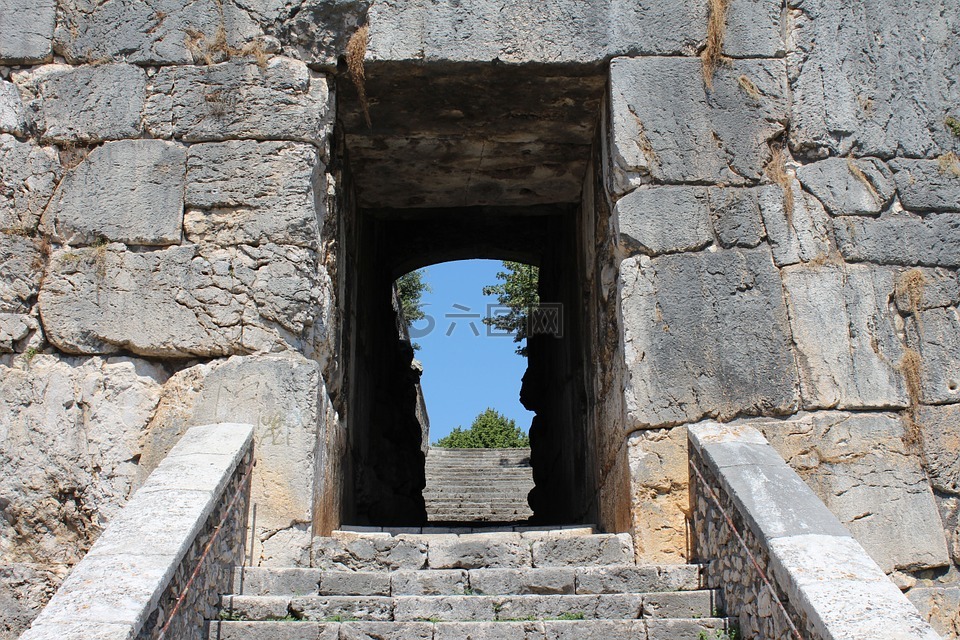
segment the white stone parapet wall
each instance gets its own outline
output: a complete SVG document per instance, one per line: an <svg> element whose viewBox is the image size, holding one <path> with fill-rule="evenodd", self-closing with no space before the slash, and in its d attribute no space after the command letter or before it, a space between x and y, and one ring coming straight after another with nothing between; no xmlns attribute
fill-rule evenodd
<svg viewBox="0 0 960 640"><path fill-rule="evenodd" d="M742 635L753 640L833 640L881 637L906 640L936 640L940 638L911 603L794 470L778 454L759 431L749 426L707 422L688 428L694 560L705 564L704 575L708 587L721 590L728 615L738 618Z"/></svg>
<svg viewBox="0 0 960 640"><path fill-rule="evenodd" d="M184 435L73 570L27 632L20 637L24 640L77 640L95 638L99 640L200 640L205 637L205 621L216 615L220 594L231 591L234 568L244 563L254 432L251 425L228 423L194 427Z"/></svg>

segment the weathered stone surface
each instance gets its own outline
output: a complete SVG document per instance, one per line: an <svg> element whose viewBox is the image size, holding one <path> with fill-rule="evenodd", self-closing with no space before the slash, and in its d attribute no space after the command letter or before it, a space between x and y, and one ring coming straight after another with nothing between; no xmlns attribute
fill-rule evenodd
<svg viewBox="0 0 960 640"><path fill-rule="evenodd" d="M830 158L815 163L799 166L796 171L797 177L805 188L813 194L833 215L868 215L880 213L889 203L896 192L891 171L882 161L876 159Z"/></svg>
<svg viewBox="0 0 960 640"><path fill-rule="evenodd" d="M0 8L0 64L36 63L45 61L52 56L52 45L57 6L56 0L6 0Z"/></svg>
<svg viewBox="0 0 960 640"><path fill-rule="evenodd" d="M124 251L122 245L113 244L86 249L56 251L38 301L48 340L67 353L113 353L122 349L145 355L171 357L224 355L281 350L294 346L312 352L312 339L322 331L314 314L325 294L326 281L319 275L316 255L308 249L270 245L202 249L192 245L142 253Z"/></svg>
<svg viewBox="0 0 960 640"><path fill-rule="evenodd" d="M626 564L632 561L634 557L633 543L630 534L596 534L587 536L575 536L564 538L546 537L532 542L533 566L538 567L561 567Z"/></svg>
<svg viewBox="0 0 960 640"><path fill-rule="evenodd" d="M960 458L957 454L960 449L960 405L945 405L941 406L919 406L915 419L921 434L920 443L923 449L924 467L934 489L946 493L960 495Z"/></svg>
<svg viewBox="0 0 960 640"><path fill-rule="evenodd" d="M689 511L687 438L685 426L672 429L639 431L630 435L627 441L630 478L632 529L637 563L679 563L685 560L687 529L685 514Z"/></svg>
<svg viewBox="0 0 960 640"><path fill-rule="evenodd" d="M798 403L796 367L793 360L789 326L779 276L768 250L726 250L713 253L685 254L653 258L631 258L621 263L621 306L623 314L625 358L629 376L625 390L630 428L663 426L697 420L705 416L731 417L741 413L781 413L791 411Z"/></svg>
<svg viewBox="0 0 960 640"><path fill-rule="evenodd" d="M65 359L39 354L17 367L0 366L0 633L11 629L14 638L36 614L73 564L85 553L106 522L113 518L136 484L140 439L158 402L166 375L160 368L138 359Z"/></svg>
<svg viewBox="0 0 960 640"><path fill-rule="evenodd" d="M831 253L831 245L829 231L829 218L822 204L814 197L804 192L796 179L791 179L792 208L788 208L783 187L776 185L768 185L760 188L758 197L765 229L770 243L774 261L778 267L804 262L826 259Z"/></svg>
<svg viewBox="0 0 960 640"><path fill-rule="evenodd" d="M945 638L952 638L960 636L960 587L953 586L951 587L917 587L909 590L906 595L913 605L917 607L922 616L928 621L935 631Z"/></svg>
<svg viewBox="0 0 960 640"><path fill-rule="evenodd" d="M476 593L490 595L527 594L547 595L574 594L576 590L574 567L559 567L555 568L521 569L477 569L469 571L469 586Z"/></svg>
<svg viewBox="0 0 960 640"><path fill-rule="evenodd" d="M646 58L617 58L611 62L610 79L611 84L613 177L617 191L622 192L630 185L651 179L658 182L714 182L738 185L758 181L772 155L767 143L782 132L786 121L785 72L782 60L737 60L718 68L710 93L705 89L700 60L696 58ZM742 76L760 92L755 100L737 81Z"/></svg>
<svg viewBox="0 0 960 640"><path fill-rule="evenodd" d="M38 292L42 275L42 261L39 241L33 238L18 235L0 234L0 313L28 313Z"/></svg>
<svg viewBox="0 0 960 640"><path fill-rule="evenodd" d="M667 186L637 189L618 200L614 208L619 226L620 237L629 250L656 255L701 249L713 241L707 197L707 189L702 187Z"/></svg>
<svg viewBox="0 0 960 640"><path fill-rule="evenodd" d="M649 565L634 565L598 567L585 567L576 569L576 586L578 594L631 593L642 593L664 591L687 591L702 588L699 565L683 564Z"/></svg>
<svg viewBox="0 0 960 640"><path fill-rule="evenodd" d="M430 571L395 571L391 573L391 590L393 595L415 595L420 596L461 594L466 593L470 583L467 576L467 572L463 570L432 570Z"/></svg>
<svg viewBox="0 0 960 640"><path fill-rule="evenodd" d="M892 269L865 265L828 265L816 266L800 265L783 269L783 280L797 352L804 409L837 408L854 409L903 407L908 404L906 386L898 367L903 351L893 314L889 313L888 302L894 291L894 273Z"/></svg>
<svg viewBox="0 0 960 640"><path fill-rule="evenodd" d="M921 364L919 373L920 383L920 400L925 403L935 404L960 402L960 318L956 307L920 310L918 321L908 325L907 338L908 345L920 354Z"/></svg>
<svg viewBox="0 0 960 640"><path fill-rule="evenodd" d="M317 149L311 145L289 142L234 141L223 143L207 143L190 146L187 159L187 174L185 232L190 241L224 245L250 243L257 244L268 242L314 248L319 245L320 227L325 209L322 199L325 187L322 178L323 167Z"/></svg>
<svg viewBox="0 0 960 640"><path fill-rule="evenodd" d="M956 271L944 269L931 269L916 268L903 270L898 274L894 300L897 308L902 315L907 315L920 311L943 307L957 306L960 302L960 278ZM911 282L918 277L922 282L920 287L912 287Z"/></svg>
<svg viewBox="0 0 960 640"><path fill-rule="evenodd" d="M361 24L366 21L367 12L372 0L307 0L299 5L299 10L284 17L278 26L276 34L283 43L285 48L294 48L300 59L316 64L335 66L338 58L346 50L349 39ZM405 7L409 8L415 3L403 3L396 6L396 10ZM400 24L393 24L392 29L400 29Z"/></svg>
<svg viewBox="0 0 960 640"><path fill-rule="evenodd" d="M27 127L27 113L16 85L0 78L0 133L12 133L18 135L24 135Z"/></svg>
<svg viewBox="0 0 960 640"><path fill-rule="evenodd" d="M79 166L63 178L42 218L45 231L61 242L73 245L92 244L102 239L136 245L168 245L180 243L182 234L184 185L186 168L186 151L177 145L153 140L129 140L108 143L93 150Z"/></svg>
<svg viewBox="0 0 960 640"><path fill-rule="evenodd" d="M32 231L37 227L41 214L49 201L61 176L61 167L55 150L19 141L7 134L0 134L0 231Z"/></svg>
<svg viewBox="0 0 960 640"><path fill-rule="evenodd" d="M812 632L820 637L868 638L886 634L900 639L915 638L925 640L937 640L938 636L895 585L883 573L856 541L848 537L821 535L802 535L774 540L770 544L770 569L777 582L782 585L791 603L797 603L805 614Z"/></svg>
<svg viewBox="0 0 960 640"><path fill-rule="evenodd" d="M760 191L756 189L712 188L707 190L714 230L722 247L727 248L739 247L744 248L755 248L764 239L766 234L763 226L758 198Z"/></svg>
<svg viewBox="0 0 960 640"><path fill-rule="evenodd" d="M136 64L187 64L221 58L226 54L218 41L221 33L227 47L237 49L262 32L248 8L259 9L253 12L268 21L277 16L282 5L272 0L249 2L242 0L201 0L194 2L183 0L162 0L149 4L135 0L109 0L90 7L81 3L65 3L54 36L58 51L73 63L122 58Z"/></svg>
<svg viewBox="0 0 960 640"><path fill-rule="evenodd" d="M892 161L890 166L894 171L894 177L902 205L908 211L923 212L960 211L960 177L955 172L955 168L941 166L941 161L899 158Z"/></svg>
<svg viewBox="0 0 960 640"><path fill-rule="evenodd" d="M515 533L483 534L445 537L430 541L429 548L429 565L431 569L517 568L531 566L532 561L529 542L521 539L520 535Z"/></svg>
<svg viewBox="0 0 960 640"><path fill-rule="evenodd" d="M119 63L92 66L74 67L56 64L41 67L34 71L14 75L15 82L36 97L31 104L36 113L36 123L44 140L67 142L91 142L138 137L141 131L141 113L144 105L146 76L143 70L133 65Z"/></svg>
<svg viewBox="0 0 960 640"><path fill-rule="evenodd" d="M428 546L426 542L403 536L394 537L388 536L379 537L363 536L347 540L323 537L314 538L312 545L312 566L328 570L383 571L416 571L426 568L428 560Z"/></svg>
<svg viewBox="0 0 960 640"><path fill-rule="evenodd" d="M772 445L803 478L826 505L849 529L885 572L895 569L920 569L948 565L949 559L943 528L930 486L921 467L919 455L909 453L904 445L905 431L899 417L893 414L853 414L837 412L818 412L785 421L760 421L752 424L762 431Z"/></svg>
<svg viewBox="0 0 960 640"><path fill-rule="evenodd" d="M531 4L514 0L499 0L461 6L442 3L374 2L369 10L370 34L369 56L374 60L485 61L560 63L565 62L595 62L617 55L664 55L693 53L705 37L707 17L706 6L696 3L679 4L658 0L639 5L621 0L555 0ZM728 14L724 53L733 57L773 57L783 50L780 7L773 1L734 0Z"/></svg>
<svg viewBox="0 0 960 640"><path fill-rule="evenodd" d="M29 625L52 595L62 580L66 572L66 567L62 566L25 563L8 563L0 562L0 637L9 638L17 638Z"/></svg>
<svg viewBox="0 0 960 640"><path fill-rule="evenodd" d="M911 265L953 267L960 267L960 217L949 214L930 214L922 218L907 214L886 215L878 219L844 218L834 219L834 231L839 249L847 261L913 266Z"/></svg>
<svg viewBox="0 0 960 640"><path fill-rule="evenodd" d="M254 425L257 463L252 482L252 503L257 507L255 563L291 566L310 561L306 550L310 542L309 525L312 511L315 450L324 419L325 391L318 364L296 355L235 357L188 368L175 375L166 385L163 398L145 436L142 463L145 472L150 472L189 426L225 422L242 422Z"/></svg>
<svg viewBox="0 0 960 640"><path fill-rule="evenodd" d="M18 351L18 344L30 336L30 334L38 329L38 323L32 316L23 314L16 314L0 313L0 353L9 353Z"/></svg>
<svg viewBox="0 0 960 640"><path fill-rule="evenodd" d="M287 58L273 57L262 67L252 61L234 61L208 66L179 66L163 68L149 80L144 118L147 130L156 137L182 139L188 141L209 141L235 138L313 141L322 147L332 120L331 97L325 77L311 72L303 62Z"/></svg>
<svg viewBox="0 0 960 640"><path fill-rule="evenodd" d="M802 149L819 147L831 150L836 155L845 155L853 149L859 155L886 157L901 155L916 157L934 155L954 148L954 143L943 122L960 101L960 88L949 80L956 69L960 52L950 39L960 24L955 2L935 3L936 10L925 0L912 0L896 3L838 3L828 0L804 2L801 10L796 11L792 39L797 44L788 59L793 91L791 146Z"/></svg>

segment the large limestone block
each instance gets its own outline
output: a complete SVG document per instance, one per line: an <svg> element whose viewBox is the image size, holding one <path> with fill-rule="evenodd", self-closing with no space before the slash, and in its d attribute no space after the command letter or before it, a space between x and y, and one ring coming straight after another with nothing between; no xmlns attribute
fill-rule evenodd
<svg viewBox="0 0 960 640"><path fill-rule="evenodd" d="M943 405L939 406L921 406L914 417L920 431L920 442L923 448L924 466L933 487L939 491L956 495L960 495L960 438L960 405Z"/></svg>
<svg viewBox="0 0 960 640"><path fill-rule="evenodd" d="M297 354L290 355L234 357L188 368L174 375L165 386L163 397L145 438L142 475L147 474L190 426L222 422L244 422L255 426L254 444L257 463L253 476L252 503L256 508L257 557L262 560L268 557L276 564L309 562L309 556L299 556L309 546L314 490L315 449L327 418L328 400L318 364ZM337 493L340 487L329 487L330 492Z"/></svg>
<svg viewBox="0 0 960 640"><path fill-rule="evenodd" d="M735 60L717 69L711 91L705 87L700 59L696 58L614 58L610 71L612 126L611 152L617 189L621 191L647 177L659 182L709 182L739 185L758 181L771 157L769 142L783 132L786 119L786 74L783 60Z"/></svg>
<svg viewBox="0 0 960 640"><path fill-rule="evenodd" d="M957 167L943 166L942 161L900 158L892 161L891 166L894 171L894 177L903 207L907 210L915 212L960 212L960 176L955 172Z"/></svg>
<svg viewBox="0 0 960 640"><path fill-rule="evenodd" d="M37 354L21 367L0 367L0 562L37 562L72 563L77 561L130 494L136 480L140 441L160 398L160 387L166 377L161 368L136 359L64 358Z"/></svg>
<svg viewBox="0 0 960 640"><path fill-rule="evenodd" d="M779 185L767 185L760 188L758 197L764 225L776 265L780 267L798 263L825 259L830 255L831 247L829 224L829 217L820 201L802 190L799 182L795 179L790 179L789 188L792 195L792 205L787 201L785 189Z"/></svg>
<svg viewBox="0 0 960 640"><path fill-rule="evenodd" d="M52 42L56 17L57 5L56 0L5 0L0 6L0 64L40 63L48 60L52 55Z"/></svg>
<svg viewBox="0 0 960 640"><path fill-rule="evenodd" d="M107 0L95 3L64 3L54 36L59 51L72 63L122 58L136 64L189 64L225 56L224 46L237 49L262 32L256 19L263 19L265 24L274 21L283 5L275 0L159 0L147 3L140 0Z"/></svg>
<svg viewBox="0 0 960 640"><path fill-rule="evenodd" d="M883 216L878 219L854 218L839 218L834 220L834 232L839 250L847 261L911 266L916 265L936 267L960 267L960 217L950 214L929 214L923 217L905 214Z"/></svg>
<svg viewBox="0 0 960 640"><path fill-rule="evenodd" d="M796 48L788 58L793 87L791 145L801 149L822 147L842 156L853 150L858 154L883 157L902 155L914 157L935 155L953 148L954 143L943 122L960 101L960 87L951 80L960 59L960 47L953 36L960 27L960 4L955 0L906 0L902 2L836 2L832 0L803 1L801 9L791 11L795 27L792 36Z"/></svg>
<svg viewBox="0 0 960 640"><path fill-rule="evenodd" d="M798 357L803 404L805 408L837 408L854 409L904 407L909 402L903 378L897 367L904 353L893 317L887 302L894 292L894 273L892 269L862 265L798 265L783 269L783 280Z"/></svg>
<svg viewBox="0 0 960 640"><path fill-rule="evenodd" d="M28 313L38 291L43 272L39 241L33 238L18 235L0 234L0 313Z"/></svg>
<svg viewBox="0 0 960 640"><path fill-rule="evenodd" d="M931 269L916 268L902 271L898 276L898 285L895 291L894 300L897 308L903 316L912 313L942 307L947 307L960 305L960 275L955 271L944 269ZM923 285L918 288L914 288L909 285L917 276Z"/></svg>
<svg viewBox="0 0 960 640"><path fill-rule="evenodd" d="M338 58L346 50L349 39L361 24L366 21L371 2L367 0L338 0L332 3L327 0L307 0L299 5L299 10L283 18L276 28L276 35L284 45L286 51L295 51L301 59L317 65L335 66ZM405 2L397 5L410 7L415 3Z"/></svg>
<svg viewBox="0 0 960 640"><path fill-rule="evenodd" d="M741 413L785 413L793 410L798 404L797 376L780 278L768 250L729 250L664 256L657 258L631 258L621 263L621 304L624 326L624 351L628 377L625 388L629 428L664 426L694 421L706 416L728 418Z"/></svg>
<svg viewBox="0 0 960 640"><path fill-rule="evenodd" d="M184 187L186 167L186 151L180 146L156 140L128 140L108 143L93 150L79 166L64 177L43 217L43 224L47 232L59 241L71 244L91 244L102 239L136 245L164 245L179 244L182 233Z"/></svg>
<svg viewBox="0 0 960 640"><path fill-rule="evenodd" d="M797 177L806 189L810 191L833 215L868 215L877 214L885 208L895 194L895 190L892 173L883 162L875 159L830 158L822 161L800 166L796 171Z"/></svg>
<svg viewBox="0 0 960 640"><path fill-rule="evenodd" d="M0 133L12 133L18 135L25 135L27 126L27 113L16 85L0 78Z"/></svg>
<svg viewBox="0 0 960 640"><path fill-rule="evenodd" d="M919 374L920 386L920 400L925 403L935 404L960 402L960 316L956 307L930 309L918 312L919 322L913 322L908 326L907 337L908 345L920 354L921 362Z"/></svg>
<svg viewBox="0 0 960 640"><path fill-rule="evenodd" d="M0 231L31 231L37 227L41 214L48 203L61 176L62 171L56 151L48 147L39 147L31 143L19 141L11 135L0 134Z"/></svg>
<svg viewBox="0 0 960 640"><path fill-rule="evenodd" d="M114 244L86 249L60 250L53 257L38 301L48 340L65 352L92 354L124 351L159 357L216 356L307 347L317 330L318 314L329 294L329 280L322 277L315 253L307 249L266 244L218 249L191 245L146 252L123 251L123 245Z"/></svg>
<svg viewBox="0 0 960 640"><path fill-rule="evenodd" d="M707 4L695 2L676 3L670 0L649 0L641 4L627 0L547 0L532 3L519 0L495 0L467 3L425 2L373 2L369 11L370 35L369 56L376 60L410 60L476 62L502 61L511 63L530 62L548 63L596 62L618 55L661 55L694 54L706 36ZM724 54L733 57L774 57L783 51L780 5L773 0L733 0L727 15ZM318 47L313 60L329 61L329 47ZM328 23L331 17L319 15L320 24ZM291 18L295 24L303 21L298 15Z"/></svg>
<svg viewBox="0 0 960 640"><path fill-rule="evenodd" d="M31 106L36 113L36 124L44 140L62 142L90 142L139 137L141 130L141 116L144 104L146 76L144 70L132 65L119 63L77 67L57 64L40 67L34 71L15 74L14 79L26 92L34 96Z"/></svg>
<svg viewBox="0 0 960 640"><path fill-rule="evenodd" d="M614 208L621 238L629 250L639 251L649 255L656 255L701 249L714 241L707 198L707 189L703 187L666 186L638 189L618 200Z"/></svg>
<svg viewBox="0 0 960 640"><path fill-rule="evenodd" d="M262 67L253 62L240 60L209 66L179 66L163 68L149 80L145 113L146 128L156 137L182 139L188 141L209 141L235 138L307 141L322 144L332 120L331 97L325 76L312 73L303 62L287 58L274 57Z"/></svg>
<svg viewBox="0 0 960 640"><path fill-rule="evenodd" d="M819 412L784 421L762 421L754 425L763 432L772 445L802 477L827 506L848 528L883 570L906 569L910 570L946 566L950 562L943 528L932 491L921 466L920 456L907 451L904 442L906 434L899 417L893 414L853 414L838 412Z"/></svg>
<svg viewBox="0 0 960 640"><path fill-rule="evenodd" d="M283 142L232 141L223 143L205 143L191 146L188 152L185 231L189 240L223 245L271 242L315 248L320 242L320 226L325 209L321 199L324 194L323 169L318 150L310 144Z"/></svg>
<svg viewBox="0 0 960 640"><path fill-rule="evenodd" d="M685 426L670 429L639 431L630 435L627 441L630 476L631 520L637 564L682 563L686 561L684 552L687 548L687 526L686 515L689 511L687 435Z"/></svg>

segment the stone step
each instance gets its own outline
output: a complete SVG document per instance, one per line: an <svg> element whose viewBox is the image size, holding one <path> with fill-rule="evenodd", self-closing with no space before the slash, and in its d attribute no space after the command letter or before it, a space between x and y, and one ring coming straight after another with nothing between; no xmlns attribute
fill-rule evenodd
<svg viewBox="0 0 960 640"><path fill-rule="evenodd" d="M501 640L692 640L704 637L719 637L722 633L734 628L733 621L725 618L698 618L693 619L587 620L502 621L492 622L281 622L212 621L210 625L209 640Z"/></svg>
<svg viewBox="0 0 960 640"><path fill-rule="evenodd" d="M591 535L597 533L596 526L591 524L581 525L568 525L561 527L554 527L530 525L519 525L514 524L498 526L436 526L414 527L383 527L343 525L341 529L333 532L333 537L338 537L354 539L358 534L375 534L384 533L392 536L401 535L424 535L428 536L454 534L452 535L509 533L514 532L521 533L523 537L567 537Z"/></svg>
<svg viewBox="0 0 960 640"><path fill-rule="evenodd" d="M312 566L330 570L379 571L437 569L466 569L617 565L634 563L632 539L629 534L596 534L559 537L548 532L514 533L497 533L422 535L391 535L384 533L343 533L336 537L319 537L314 539L311 552Z"/></svg>
<svg viewBox="0 0 960 640"><path fill-rule="evenodd" d="M711 618L719 609L718 594L711 590L694 591L589 595L524 595L502 596L472 595L436 596L253 596L236 595L223 596L221 604L222 615L232 620L267 621L287 618L317 622L351 620L391 622L442 621L503 621L537 619L628 620L647 618Z"/></svg>
<svg viewBox="0 0 960 640"><path fill-rule="evenodd" d="M530 594L587 595L692 591L703 588L701 567L697 565L634 565L630 564L593 567L560 567L552 568L394 571L390 572L339 571L299 568L237 568L234 581L238 590L237 595L260 596L346 595L351 596L430 596L475 594L480 595L519 595Z"/></svg>

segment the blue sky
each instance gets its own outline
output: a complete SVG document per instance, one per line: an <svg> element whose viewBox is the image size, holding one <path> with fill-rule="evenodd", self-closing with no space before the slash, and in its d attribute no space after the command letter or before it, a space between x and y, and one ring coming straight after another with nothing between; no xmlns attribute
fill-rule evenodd
<svg viewBox="0 0 960 640"><path fill-rule="evenodd" d="M521 379L526 369L526 359L514 353L517 345L510 336L490 336L479 318L486 315L488 304L496 304L496 297L482 295L483 286L497 283L496 272L502 270L501 261L485 260L467 260L433 265L427 268L425 280L432 288L432 292L424 294L424 310L436 323L427 335L418 336L418 329L423 331L430 325L428 320L417 322L411 330L411 338L422 346L415 357L423 363L424 371L421 382L430 420L431 443L446 435L456 426L469 427L475 417L489 406L514 419L525 432L529 429L533 414L523 408L519 401ZM474 317L453 317L456 313Z"/></svg>

